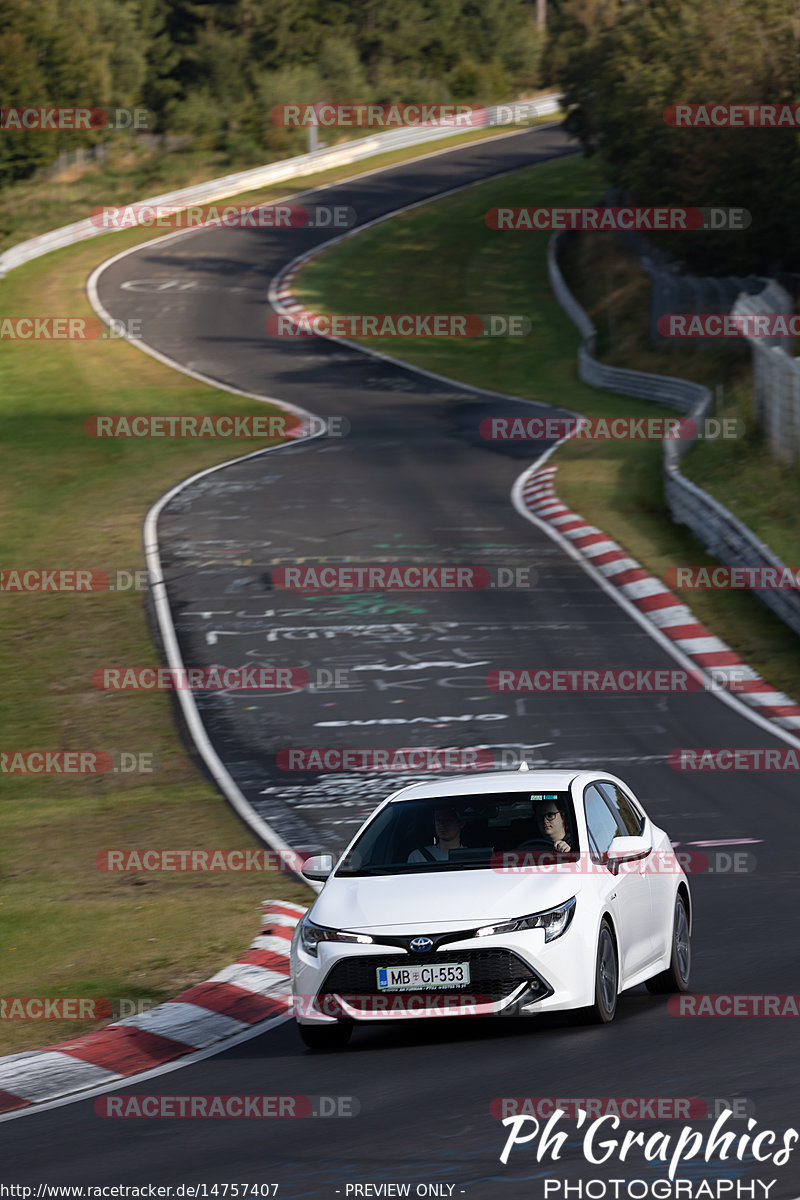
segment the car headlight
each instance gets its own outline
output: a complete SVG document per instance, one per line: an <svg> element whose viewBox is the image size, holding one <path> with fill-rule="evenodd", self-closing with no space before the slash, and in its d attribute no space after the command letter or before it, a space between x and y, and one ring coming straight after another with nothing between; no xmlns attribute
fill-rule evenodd
<svg viewBox="0 0 800 1200"><path fill-rule="evenodd" d="M306 953L317 958L317 948L319 943L325 941L364 944L372 944L374 940L371 936L343 931L320 926L310 921L307 917L303 917L296 927L295 935L299 944Z"/></svg>
<svg viewBox="0 0 800 1200"><path fill-rule="evenodd" d="M543 928L545 932L545 942L549 942L561 936L569 927L576 908L576 897L571 898L556 908L516 919L498 923L480 928L474 933L477 937L501 934L536 928Z"/></svg>

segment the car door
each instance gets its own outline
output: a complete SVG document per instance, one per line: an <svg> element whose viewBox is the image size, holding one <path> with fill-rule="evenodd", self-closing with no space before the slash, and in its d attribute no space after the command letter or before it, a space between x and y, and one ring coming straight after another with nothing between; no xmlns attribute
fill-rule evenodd
<svg viewBox="0 0 800 1200"><path fill-rule="evenodd" d="M622 983L654 958L655 952L650 875L646 869L645 860L627 864L615 875L608 866L607 851L616 836L627 836L629 831L597 781L587 786L584 791L584 810L589 840L589 852L595 867L605 867L607 874L602 873L596 877L601 886L601 898L605 900L613 918L617 932Z"/></svg>
<svg viewBox="0 0 800 1200"><path fill-rule="evenodd" d="M650 882L655 957L659 957L670 947L672 938L673 912L677 868L671 855L666 857L658 852L649 859L646 867ZM629 834L642 835L651 824L641 811L634 798L623 790L618 784L605 781L599 785L609 801L622 820Z"/></svg>

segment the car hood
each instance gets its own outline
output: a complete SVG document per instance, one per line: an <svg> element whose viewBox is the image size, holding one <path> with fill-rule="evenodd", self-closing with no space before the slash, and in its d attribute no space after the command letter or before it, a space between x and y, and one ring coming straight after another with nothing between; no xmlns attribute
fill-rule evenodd
<svg viewBox="0 0 800 1200"><path fill-rule="evenodd" d="M581 884L576 876L530 873L514 875L488 870L460 870L439 872L423 872L391 876L330 878L314 905L310 917L318 924L334 928L362 931L391 927L401 931L418 929L427 932L442 932L474 924L518 917L557 906L579 892Z"/></svg>

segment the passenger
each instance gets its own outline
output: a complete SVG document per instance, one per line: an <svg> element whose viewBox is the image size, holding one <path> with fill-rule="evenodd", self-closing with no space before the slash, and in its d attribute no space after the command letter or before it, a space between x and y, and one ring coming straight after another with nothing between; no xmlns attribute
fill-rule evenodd
<svg viewBox="0 0 800 1200"><path fill-rule="evenodd" d="M454 807L441 806L436 808L434 815L434 830L435 834L434 843L414 851L408 856L408 863L447 861L449 857L449 850L461 848L461 833L466 821L460 820Z"/></svg>

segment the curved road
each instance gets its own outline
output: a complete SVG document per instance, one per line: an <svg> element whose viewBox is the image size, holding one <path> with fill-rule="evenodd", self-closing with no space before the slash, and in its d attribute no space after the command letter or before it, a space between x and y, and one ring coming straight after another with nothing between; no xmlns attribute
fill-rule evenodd
<svg viewBox="0 0 800 1200"><path fill-rule="evenodd" d="M733 839L755 851L755 871L695 875L695 992L788 993L796 989L798 957L793 915L800 897L795 845L797 784L788 774L677 774L666 761L678 746L767 746L783 744L710 695L514 697L489 691L485 674L501 667L675 667L674 661L539 530L513 511L509 489L536 449L504 453L477 437L479 419L504 401L455 388L324 340L281 341L264 336L267 283L286 262L314 244L314 231L200 230L145 247L110 264L100 276L99 298L116 319L143 318L144 339L161 353L228 386L281 398L322 416L347 417L349 436L311 441L234 464L182 490L165 508L158 524L168 592L186 664L302 666L322 682L338 670L340 684L282 696L247 693L200 697L201 712L215 747L251 804L292 846L339 847L375 801L407 777L288 773L277 766L278 752L293 747L480 746L539 765L603 764L628 780L676 842ZM512 1025L501 1021L361 1030L345 1053L311 1056L288 1024L208 1060L122 1090L138 1094L300 1094L356 1097L357 1117L311 1121L102 1119L88 1100L4 1124L4 1178L7 1182L111 1183L278 1182L284 1198L357 1195L347 1185L397 1182L453 1184L453 1197L542 1196L544 1180L653 1180L666 1172L634 1150L628 1163L586 1164L574 1122L559 1164L522 1145L500 1164L505 1133L489 1110L497 1097L669 1097L735 1101L768 1130L797 1125L797 1031L790 1019L678 1019L657 999L638 988L624 997L611 1028L575 1030L556 1017ZM345 600L302 597L273 586L276 566L326 556L329 561L517 565L529 567L533 588ZM559 130L546 128L443 154L302 197L353 206L361 223L434 193L572 151ZM677 1177L728 1181L775 1180L769 1200L786 1200L800 1194L800 1151L782 1169L750 1159L687 1163ZM621 1126L676 1133L683 1118ZM503 203L503 180L497 180L492 203ZM712 1120L690 1122L707 1134Z"/></svg>

